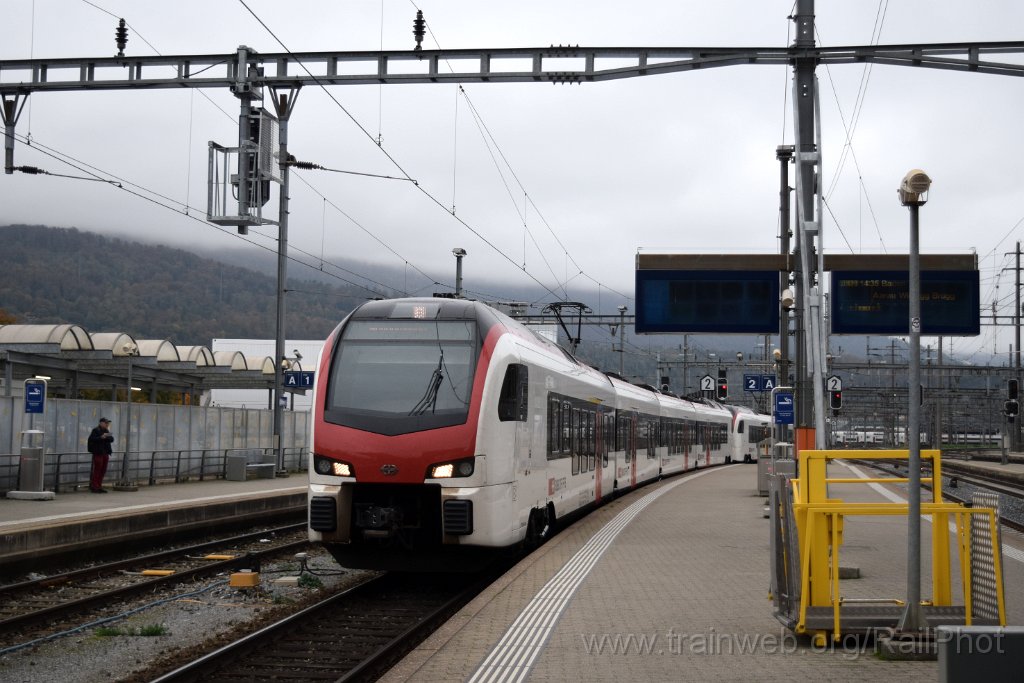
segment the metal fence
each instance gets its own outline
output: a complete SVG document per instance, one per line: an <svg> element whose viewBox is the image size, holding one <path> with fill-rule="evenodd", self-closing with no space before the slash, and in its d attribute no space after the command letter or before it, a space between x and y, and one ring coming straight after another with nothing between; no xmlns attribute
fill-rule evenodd
<svg viewBox="0 0 1024 683"><path fill-rule="evenodd" d="M129 457L127 463L128 479L141 484L223 477L228 454L245 454L258 463L263 456L273 454L273 410L143 404L132 404L130 425L126 425L127 405L123 403L60 399L48 399L44 415L26 415L22 398L0 397L0 491L14 490L18 487L21 435L27 430L43 431L44 487L49 490L67 490L87 484L91 468L91 456L85 448L88 435L101 417L109 417L115 440L107 474L107 482L118 480L125 462L124 446L130 429ZM282 442L286 470L296 471L305 469L308 455L310 417L307 411L283 411Z"/></svg>

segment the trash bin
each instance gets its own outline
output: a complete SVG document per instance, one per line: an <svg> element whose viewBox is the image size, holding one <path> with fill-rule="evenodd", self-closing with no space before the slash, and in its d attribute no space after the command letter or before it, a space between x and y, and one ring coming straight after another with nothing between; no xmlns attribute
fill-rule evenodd
<svg viewBox="0 0 1024 683"><path fill-rule="evenodd" d="M44 432L39 430L27 430L21 433L20 454L18 478L18 490L8 491L6 495L7 499L32 500L52 500L56 497L54 491L44 491L45 455L43 445Z"/></svg>
<svg viewBox="0 0 1024 683"><path fill-rule="evenodd" d="M18 490L28 492L41 492L44 488L44 465L43 432L39 430L27 430L21 433L22 438L20 449L19 472L19 483Z"/></svg>

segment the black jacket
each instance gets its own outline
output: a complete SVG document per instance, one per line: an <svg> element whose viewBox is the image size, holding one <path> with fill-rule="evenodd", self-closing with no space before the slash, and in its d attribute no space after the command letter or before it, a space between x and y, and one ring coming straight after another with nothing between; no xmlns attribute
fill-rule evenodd
<svg viewBox="0 0 1024 683"><path fill-rule="evenodd" d="M95 455L99 455L103 454L110 455L112 451L112 446L113 438L104 438L104 434L109 434L109 430L100 426L94 427L88 438L88 449L91 454Z"/></svg>

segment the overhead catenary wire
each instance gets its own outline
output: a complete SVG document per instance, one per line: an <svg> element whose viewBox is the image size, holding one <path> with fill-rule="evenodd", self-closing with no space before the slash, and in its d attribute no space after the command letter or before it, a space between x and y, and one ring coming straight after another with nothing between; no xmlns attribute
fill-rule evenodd
<svg viewBox="0 0 1024 683"><path fill-rule="evenodd" d="M161 194L109 173L117 182L103 178L97 173L108 173L99 169L89 170L87 168L94 168L82 162L82 167L68 160L74 157L61 158L61 153L38 143L31 147L38 152L70 166L93 177L85 180L101 180L118 189L189 219L213 228L227 235L235 237L267 251L276 254L276 248L262 244L193 215L183 212L174 206L177 202ZM365 290L375 296L381 293L361 284L333 274L325 273L335 279ZM304 266L311 267L310 265L289 255L289 260ZM270 238L255 231L256 236L277 240ZM24 140L23 136L16 134L16 138ZM394 288L386 286L389 290ZM132 187L139 188L135 191Z"/></svg>
<svg viewBox="0 0 1024 683"><path fill-rule="evenodd" d="M78 177L85 180L92 180L111 183L116 182L104 178L100 174L116 178L118 183L126 183L138 189L140 192L129 192L139 197L173 211L179 211L172 204L181 204L181 202L161 193L134 183L107 171L100 169L70 155L42 145L42 147L51 152L50 156L64 161L59 157L63 156L96 172L92 173L93 177ZM321 193L303 178L301 174L295 173L295 177L304 183L353 223L376 239L380 243L402 260L405 265L411 267L431 282L428 286L438 286L444 288L451 289L452 287L441 282L435 277L431 276L392 249L370 231L342 211L337 205L330 201ZM327 264L340 271L364 280L385 290L397 291L408 294L403 288L383 283L341 266L333 263ZM379 296L382 292L368 288L361 284L335 274L325 272L322 267L318 269L314 266L290 255L289 260L321 272L340 281L364 289L375 296ZM142 40L155 54L161 54L159 50L141 35L135 27L126 22L136 36ZM326 168L323 170L382 178L388 178L387 176L337 169ZM234 118L201 90L200 92L210 103L230 120L234 122ZM180 212L192 219L197 219L188 212L196 209L186 199ZM117 18L115 14L88 0L82 0L88 5L112 17ZM214 224L200 220L204 225L208 225L224 233L235 237L239 236ZM312 254L297 247L293 243L291 246L293 250L305 255L315 258ZM276 251L276 250L256 243L251 240L242 239L248 242L268 251ZM254 231L255 236L272 240L277 238ZM159 198L164 201L155 201L141 193L145 193ZM392 179L415 182L413 178L394 178ZM489 295L480 293L484 296L489 296L497 300L503 298L496 295ZM40 170L36 173L45 173L51 175L61 175Z"/></svg>
<svg viewBox="0 0 1024 683"><path fill-rule="evenodd" d="M391 153L382 145L375 142L372 135L366 129L355 117L305 65L262 19L252 9L244 0L237 0L245 9L295 61L302 69L325 93L329 98L385 156L405 177L411 180L411 176ZM551 288L527 270L520 267L511 256L506 253L478 230L464 220L447 209L439 199L420 184L413 184L425 197L443 210L495 252L536 283L549 292L553 296L558 296Z"/></svg>

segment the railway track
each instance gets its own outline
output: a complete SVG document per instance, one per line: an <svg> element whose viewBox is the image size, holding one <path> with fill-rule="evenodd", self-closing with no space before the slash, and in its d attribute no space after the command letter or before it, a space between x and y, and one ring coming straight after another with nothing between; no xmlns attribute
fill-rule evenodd
<svg viewBox="0 0 1024 683"><path fill-rule="evenodd" d="M25 639L54 629L50 626L98 608L118 604L164 587L215 575L232 569L255 566L266 557L297 551L308 546L304 523L239 535L53 575L22 582L0 586L0 642Z"/></svg>
<svg viewBox="0 0 1024 683"><path fill-rule="evenodd" d="M943 476L943 497L957 502L969 505L972 492L976 489L1000 494L1001 499L1001 521L1003 525L1019 532L1024 532L1024 488L1016 481L993 474L978 471L944 459L942 464ZM892 474L905 475L904 471L891 463L883 463L866 460L860 460L861 464ZM931 476L930 464L922 462L922 472L924 476ZM930 484L922 484L923 488L931 490Z"/></svg>
<svg viewBox="0 0 1024 683"><path fill-rule="evenodd" d="M152 683L181 683L197 681L224 681L286 680L295 683L303 681L367 681L374 680L431 633L494 579L494 569L483 575L414 575L391 573L378 576L234 642L187 665L154 679Z"/></svg>

